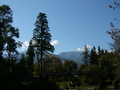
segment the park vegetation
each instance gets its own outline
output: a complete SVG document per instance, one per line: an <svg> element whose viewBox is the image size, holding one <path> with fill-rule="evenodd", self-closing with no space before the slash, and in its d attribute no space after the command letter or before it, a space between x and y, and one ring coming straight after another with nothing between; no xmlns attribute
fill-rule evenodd
<svg viewBox="0 0 120 90"><path fill-rule="evenodd" d="M13 19L12 17L13 13L11 9L8 5L4 5L0 6L0 90L4 89L5 90L9 89L14 90L20 90L24 88L24 89L29 90L50 90L48 89L55 90L61 90L59 89L66 86L75 88L83 88L88 87L103 88L99 86L102 84L107 85L107 82L110 82L110 86L111 85L116 88L116 87L120 87L120 60L119 56L120 51L119 44L120 46L119 40L120 42L119 34L120 30L119 30L111 23L112 31L107 31L107 33L111 35L111 37L115 42L113 46L112 50L115 50L113 52L109 52L105 49L101 49L99 45L98 47L98 51L94 45L90 52L85 44L85 47L84 45L85 51L81 54L85 54L82 60L83 62L84 63L80 65L80 67L77 66L77 63L72 60L65 60L64 63L58 58L49 54L51 52L53 53L55 49L50 43L52 35L49 32L50 30L48 26L48 23L46 14L41 12L37 17L35 24L35 28L33 31L33 37L31 37L27 51L26 55L22 54L20 59L16 59L19 54L19 53L16 48L21 48L22 44L23 43L19 41L17 42L16 43L15 38L19 38L19 29L12 26ZM78 76L71 75L81 72L81 71L98 72L109 72L114 74L110 74L112 75L106 74L102 75L98 74L93 75L87 74L89 75L76 75ZM119 3L115 2L113 3L117 6L112 8L115 9L120 6ZM4 52L8 53L6 54L7 58L3 58L3 52ZM35 54L37 58L37 63L33 63L35 58ZM109 5L110 9L111 8L113 6ZM63 75L59 76L61 75L59 74L65 74Z"/></svg>

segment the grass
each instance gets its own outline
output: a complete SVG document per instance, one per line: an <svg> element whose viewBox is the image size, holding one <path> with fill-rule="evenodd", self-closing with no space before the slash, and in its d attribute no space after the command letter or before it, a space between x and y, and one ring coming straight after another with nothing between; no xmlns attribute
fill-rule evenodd
<svg viewBox="0 0 120 90"><path fill-rule="evenodd" d="M30 86L28 85L32 83L33 82L26 82L28 83L24 82L20 82L24 85Z"/></svg>
<svg viewBox="0 0 120 90"><path fill-rule="evenodd" d="M101 90L107 90L108 88L114 88L114 86L113 85L109 85L107 86L103 89ZM113 90L115 89L111 89Z"/></svg>

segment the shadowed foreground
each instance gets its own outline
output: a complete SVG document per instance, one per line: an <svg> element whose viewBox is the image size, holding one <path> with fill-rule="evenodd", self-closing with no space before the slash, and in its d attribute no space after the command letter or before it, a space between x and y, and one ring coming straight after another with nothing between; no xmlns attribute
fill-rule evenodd
<svg viewBox="0 0 120 90"><path fill-rule="evenodd" d="M54 90L59 90L58 86L54 83L51 81L46 80L48 79L42 78L41 79L38 77L30 77L32 78L28 78L24 80L20 81L18 79L18 82L16 78L16 80L8 80L10 81L5 80L2 82L0 82L0 90L23 90L21 89L28 90L51 90L49 89Z"/></svg>

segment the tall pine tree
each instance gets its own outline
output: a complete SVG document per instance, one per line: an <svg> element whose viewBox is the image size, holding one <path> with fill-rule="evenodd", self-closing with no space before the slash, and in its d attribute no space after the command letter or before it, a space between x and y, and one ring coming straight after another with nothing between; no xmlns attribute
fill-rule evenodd
<svg viewBox="0 0 120 90"><path fill-rule="evenodd" d="M93 64L97 64L97 58L96 49L94 45L93 47L90 54L90 65Z"/></svg>
<svg viewBox="0 0 120 90"><path fill-rule="evenodd" d="M33 64L35 55L34 50L34 48L32 44L32 40L30 40L28 49L27 50L27 56L28 54L27 58L27 62L29 70L31 75L33 74Z"/></svg>
<svg viewBox="0 0 120 90"><path fill-rule="evenodd" d="M38 17L37 15L36 23L34 24L36 28L33 30L33 38L32 38L36 43L34 45L35 48L37 52L36 51L37 57L39 70L41 71L41 74L42 76L42 72L43 68L42 70L43 62L42 64L43 60L43 59L46 54L47 52L48 54L48 50L50 52L54 52L54 46L53 46L50 44L51 38L52 37L50 33L47 31L51 31L50 30L48 26L48 22L46 18L47 18L46 14L44 13L39 13ZM40 69L40 62L41 62L41 70ZM39 63L39 58L41 61L40 61ZM40 55L40 58L39 57ZM39 74L40 76L40 73Z"/></svg>
<svg viewBox="0 0 120 90"><path fill-rule="evenodd" d="M86 43L84 47L85 51L81 54L85 54L84 55L82 60L86 66L87 65L89 64L89 51L87 46Z"/></svg>

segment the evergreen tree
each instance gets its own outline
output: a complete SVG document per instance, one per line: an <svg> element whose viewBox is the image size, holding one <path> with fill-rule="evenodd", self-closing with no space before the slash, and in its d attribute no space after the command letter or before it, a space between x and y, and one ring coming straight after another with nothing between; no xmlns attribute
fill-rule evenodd
<svg viewBox="0 0 120 90"><path fill-rule="evenodd" d="M101 51L100 46L98 46L98 54L100 57Z"/></svg>
<svg viewBox="0 0 120 90"><path fill-rule="evenodd" d="M26 77L30 74L29 73L27 65L26 59L24 54L21 54L20 62L16 65L14 75L13 79L14 77L19 81L24 80L26 78L28 78ZM17 76L17 77L16 78L16 76Z"/></svg>
<svg viewBox="0 0 120 90"><path fill-rule="evenodd" d="M98 58L105 53L103 49L101 50L100 46L98 46Z"/></svg>
<svg viewBox="0 0 120 90"><path fill-rule="evenodd" d="M84 54L84 56L82 60L86 66L87 65L89 64L89 51L86 44L85 43L84 49L85 47L85 51L81 54Z"/></svg>
<svg viewBox="0 0 120 90"><path fill-rule="evenodd" d="M94 45L92 51L91 49L90 58L90 65L93 64L98 64L97 61L97 55L95 46Z"/></svg>
<svg viewBox="0 0 120 90"><path fill-rule="evenodd" d="M41 61L41 75L42 73L43 59L46 53L48 53L48 50L50 52L54 52L54 45L53 47L50 43L51 39L51 34L47 31L51 31L50 30L48 26L48 22L46 18L47 18L46 14L44 13L39 13L39 16L38 14L37 19L35 25L36 28L33 30L33 38L32 38L36 43L35 42L34 46L36 50L37 57L39 70L40 70L40 65L39 58ZM40 54L40 59L39 57Z"/></svg>
<svg viewBox="0 0 120 90"><path fill-rule="evenodd" d="M105 54L108 54L108 52L109 51L105 50Z"/></svg>
<svg viewBox="0 0 120 90"><path fill-rule="evenodd" d="M26 61L25 55L23 54L21 54L21 56L20 63L24 65L25 65Z"/></svg>
<svg viewBox="0 0 120 90"><path fill-rule="evenodd" d="M28 50L27 48L27 53L28 57L27 55L27 61L28 67L30 71L31 75L33 72L33 64L35 55L33 46L32 45L32 40L30 40Z"/></svg>
<svg viewBox="0 0 120 90"><path fill-rule="evenodd" d="M3 55L2 57L4 46L3 38L1 30L0 31L0 64L4 63L3 62L2 59L3 61Z"/></svg>

